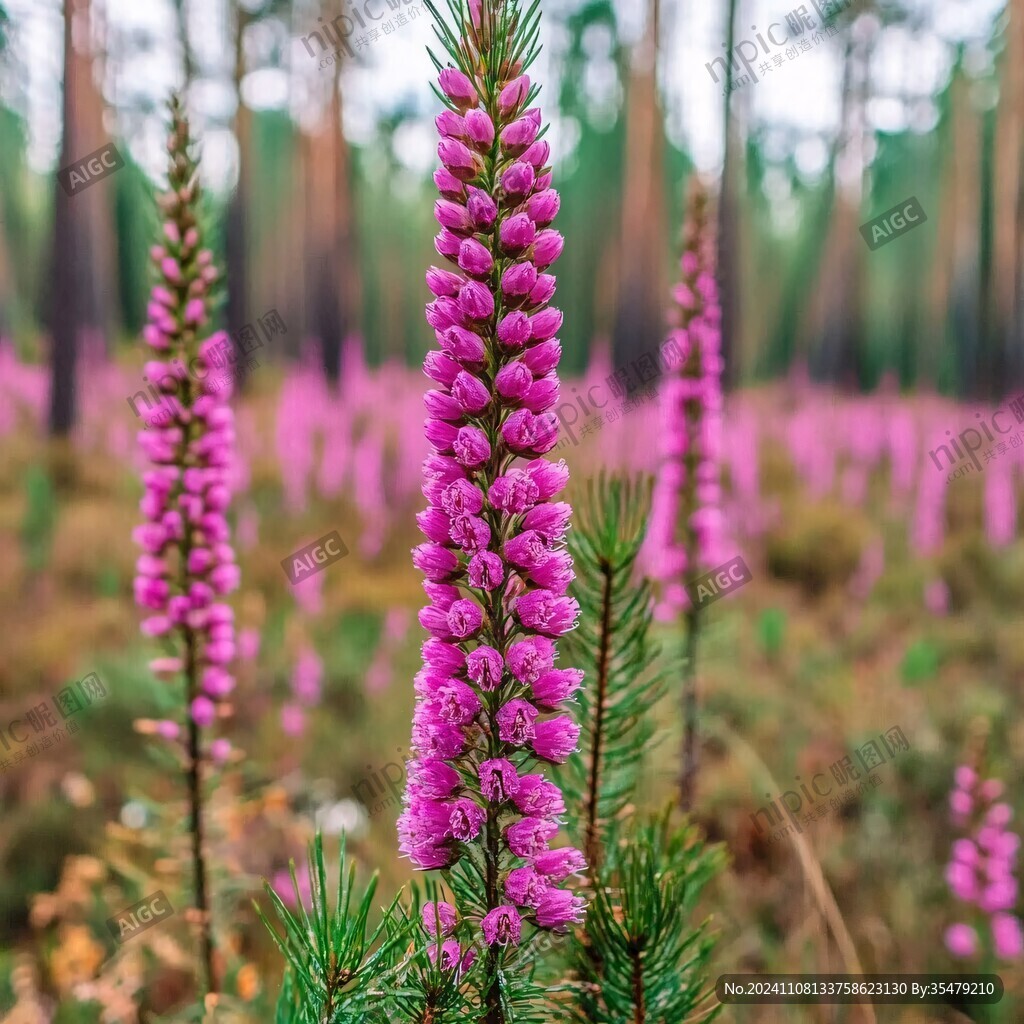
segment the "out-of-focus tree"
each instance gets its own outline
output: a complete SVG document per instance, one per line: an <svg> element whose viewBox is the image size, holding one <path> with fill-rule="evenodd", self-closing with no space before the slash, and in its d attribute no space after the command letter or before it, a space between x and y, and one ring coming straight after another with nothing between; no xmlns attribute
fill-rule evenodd
<svg viewBox="0 0 1024 1024"><path fill-rule="evenodd" d="M1005 45L1001 59L1001 83L995 133L994 208L993 341L997 350L1001 372L999 376L1003 386L1024 383L1024 0L1008 0L1004 18Z"/></svg>
<svg viewBox="0 0 1024 1024"><path fill-rule="evenodd" d="M828 171L833 202L830 219L821 228L828 233L818 283L809 302L809 311L814 335L819 339L811 364L816 376L855 389L863 383L864 361L861 304L863 297L863 241L858 231L861 210L868 141L867 107L870 96L869 66L875 35L867 30L859 33L845 32L843 88L839 129L830 156Z"/></svg>
<svg viewBox="0 0 1024 1024"><path fill-rule="evenodd" d="M253 17L249 9L238 0L231 0L230 11L233 30L233 59L231 77L236 103L233 128L237 150L237 177L228 201L225 237L225 250L227 286L227 328L232 337L237 338L247 319L249 304L248 288L249 280L246 224L249 211L252 114L243 96L243 82L246 72L245 36L247 28Z"/></svg>
<svg viewBox="0 0 1024 1024"><path fill-rule="evenodd" d="M83 233L80 221L81 207L74 207L74 200L55 179L54 184L55 199L52 256L51 290L48 300L48 315L52 339L52 370L50 404L50 429L55 436L67 435L73 426L76 408L75 392L79 334L84 307L83 288ZM81 58L76 54L74 24L76 17L88 16L88 0L63 0L63 43L62 131L59 164L63 167L85 152L79 147L82 134L77 121L76 88L79 78L77 71Z"/></svg>
<svg viewBox="0 0 1024 1024"><path fill-rule="evenodd" d="M591 0L568 12L565 23L568 40L559 69L558 114L564 134L576 142L554 183L561 196L561 210L555 226L568 240L559 264L558 304L573 314L567 317L562 332L566 371L580 371L586 363L591 344L612 337L617 299L616 277L621 267L616 229L622 215L626 136L623 102L629 55L620 40L615 8L608 0ZM588 88L590 82L599 82L601 89Z"/></svg>
<svg viewBox="0 0 1024 1024"><path fill-rule="evenodd" d="M733 81L734 61L726 61L723 108L723 163L718 205L717 268L722 312L721 329L721 351L724 362L723 387L733 387L739 378L739 348L737 336L740 319L740 290L738 229L739 225L738 206L740 200L739 177L737 170L737 151L741 146L736 123L733 117ZM734 53L739 0L729 0L727 17L725 54Z"/></svg>
<svg viewBox="0 0 1024 1024"><path fill-rule="evenodd" d="M319 340L322 362L329 379L336 380L340 373L342 343L357 318L358 277L356 267L352 202L351 159L344 133L344 114L342 98L342 61L340 53L331 66L311 87L318 116L306 142L306 234L311 260L308 301L312 332ZM333 0L331 13L341 16L341 0Z"/></svg>
<svg viewBox="0 0 1024 1024"><path fill-rule="evenodd" d="M617 304L614 335L615 363L620 366L646 352L655 350L665 331L663 312L667 287L667 240L664 193L664 124L657 80L660 16L660 0L647 0L644 34L635 47L626 92L626 149Z"/></svg>

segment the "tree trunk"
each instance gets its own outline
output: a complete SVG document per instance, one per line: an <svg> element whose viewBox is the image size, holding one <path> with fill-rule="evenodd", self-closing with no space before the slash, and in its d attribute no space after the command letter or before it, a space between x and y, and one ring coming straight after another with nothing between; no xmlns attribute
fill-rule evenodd
<svg viewBox="0 0 1024 1024"><path fill-rule="evenodd" d="M52 338L51 361L50 433L59 437L67 436L73 427L76 413L76 394L77 345L82 304L80 262L81 255L80 234L73 197L57 182L55 186L55 197L51 289L49 297L48 319ZM75 60L73 23L81 6L80 0L64 0L63 14L64 44L62 110L62 135L59 166L63 167L82 154L78 149L79 135L75 120Z"/></svg>
<svg viewBox="0 0 1024 1024"><path fill-rule="evenodd" d="M738 184L735 166L736 158L735 122L732 117L733 50L735 43L735 27L739 0L729 0L727 23L725 93L723 105L723 161L720 193L718 204L717 271L721 308L721 352L724 364L722 379L723 389L731 389L739 382L739 347L737 338L740 319L740 276L738 270Z"/></svg>
<svg viewBox="0 0 1024 1024"><path fill-rule="evenodd" d="M227 303L226 308L227 329L233 340L238 338L242 327L254 317L249 315L247 234L245 227L249 196L249 160L251 156L251 114L242 97L242 84L245 74L244 36L251 16L238 0L232 3L235 24L233 82L237 102L234 129L238 153L238 173L236 185L229 201L226 226ZM244 361L240 359L234 364L234 379L240 385L244 379Z"/></svg>
<svg viewBox="0 0 1024 1024"><path fill-rule="evenodd" d="M657 65L659 34L659 0L648 0L645 33L635 50L627 91L626 148L620 274L613 347L615 364L620 367L645 353L654 351L661 341L665 330L664 318L667 290L664 185L664 149L663 122L657 88Z"/></svg>

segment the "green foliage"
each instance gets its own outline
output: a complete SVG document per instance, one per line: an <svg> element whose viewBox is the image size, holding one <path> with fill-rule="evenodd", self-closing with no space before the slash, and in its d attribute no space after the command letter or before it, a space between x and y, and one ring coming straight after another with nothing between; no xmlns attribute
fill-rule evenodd
<svg viewBox="0 0 1024 1024"><path fill-rule="evenodd" d="M585 498L576 502L576 520L569 539L576 575L572 590L581 607L579 626L564 638L564 663L584 670L584 688L580 697L580 750L570 761L564 787L575 833L582 836L584 851L593 867L602 827L623 809L635 790L638 766L653 737L652 707L665 690L668 674L653 667L660 651L648 638L653 612L649 582L635 583L633 578L649 512L651 483L602 477L588 482Z"/></svg>
<svg viewBox="0 0 1024 1024"><path fill-rule="evenodd" d="M509 70L516 65L524 72L531 66L539 52L540 0L533 0L525 14L521 13L519 0L507 0L499 4L487 4L483 11L484 27L483 36L488 42L479 52L463 31L470 21L468 0L445 0L453 22L450 26L439 13L432 0L425 0L425 5L435 19L434 32L457 68L473 80L478 68L477 59L482 64L485 100L495 95L504 79L513 77ZM458 113L458 107L432 83L432 89L443 104ZM532 84L523 107L529 107L538 92L538 85ZM444 68L432 51L427 50L438 72Z"/></svg>
<svg viewBox="0 0 1024 1024"><path fill-rule="evenodd" d="M763 649L768 656L773 658L778 656L784 643L786 622L786 614L779 608L768 608L762 613L758 621L757 630L759 640Z"/></svg>
<svg viewBox="0 0 1024 1024"><path fill-rule="evenodd" d="M474 1009L472 994L472 967L469 962L476 964L479 958L472 955L462 961L468 970L461 970L461 964L445 970L440 957L431 957L427 946L421 943L411 948L402 963L396 983L389 993L395 1009L400 1013L399 1020L420 1024L453 1024L467 1019ZM423 904L446 899L435 883L427 882L425 897L417 885L412 887L410 908L400 907L400 915L388 920L389 934L396 931L406 935L426 936L420 923ZM464 922L460 930L469 930ZM450 938L459 939L458 931Z"/></svg>
<svg viewBox="0 0 1024 1024"><path fill-rule="evenodd" d="M585 499L576 502L577 518L571 542L577 576L573 591L581 606L580 627L566 638L571 663L586 671L580 752L571 762L572 776L566 792L583 811L571 824L589 862L592 898L581 932L566 951L573 979L557 989L572 996L560 1009L566 1019L586 1024L681 1022L704 1005L710 992L706 974L714 942L705 923L694 929L690 921L702 889L723 862L720 850L707 850L694 827L672 828L667 814L650 824L623 826L618 818L636 789L637 767L652 739L652 706L664 692L668 672L655 666L660 653L650 640L652 605L649 581L635 581L636 564L649 516L650 484L603 477L589 483Z"/></svg>
<svg viewBox="0 0 1024 1024"><path fill-rule="evenodd" d="M488 947L481 942L477 951L476 976L472 980L481 997L481 1004L485 1003L488 982L493 977L506 1020L518 1024L546 1024L550 1019L550 1008L547 999L547 989L535 979L535 972L543 961L543 945L550 933L537 929L529 939L525 932L520 946ZM455 896L455 902L462 913L481 917L488 911L481 897L486 888L484 859L479 852L470 847L454 868L443 873ZM478 931L474 937L480 940Z"/></svg>
<svg viewBox="0 0 1024 1024"><path fill-rule="evenodd" d="M704 886L723 867L723 852L705 847L694 826L675 829L670 826L667 812L662 818L627 830L620 838L615 878L598 886L585 922L586 942L574 945L576 981L569 986L577 995L568 1018L581 1024L622 1024L625 1020L641 1024L682 1023L699 1012L701 1021L712 1021L720 1009L705 1006L712 992L707 973L715 940L705 921L695 929L689 924Z"/></svg>
<svg viewBox="0 0 1024 1024"><path fill-rule="evenodd" d="M768 539L767 556L769 571L776 577L798 583L808 596L817 596L832 588L846 585L856 571L869 538L864 516L851 514L851 508L834 502L822 503L796 509Z"/></svg>
<svg viewBox="0 0 1024 1024"><path fill-rule="evenodd" d="M377 884L377 873L373 875L361 897L354 897L356 863L347 866L344 841L341 850L337 891L333 911L329 905L322 835L318 832L309 852L310 908L305 907L292 861L291 874L298 912L291 912L267 882L263 885L286 932L280 936L259 906L255 907L286 961L286 975L276 1010L277 1024L373 1024L384 1019L382 997L390 991L401 947L408 939L408 926L396 924L397 896L369 935L369 916Z"/></svg>
<svg viewBox="0 0 1024 1024"><path fill-rule="evenodd" d="M924 639L911 644L906 651L902 662L901 669L902 678L905 685L914 686L934 677L938 669L940 660L939 653L935 646Z"/></svg>
<svg viewBox="0 0 1024 1024"><path fill-rule="evenodd" d="M27 470L25 478L26 508L21 532L26 564L31 572L38 572L47 566L56 520L56 509L54 489L50 477L45 468L38 464L32 464Z"/></svg>

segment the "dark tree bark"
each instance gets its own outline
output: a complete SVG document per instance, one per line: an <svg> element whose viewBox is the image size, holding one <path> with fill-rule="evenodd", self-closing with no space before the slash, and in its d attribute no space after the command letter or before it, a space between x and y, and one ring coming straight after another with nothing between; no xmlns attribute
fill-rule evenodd
<svg viewBox="0 0 1024 1024"><path fill-rule="evenodd" d="M248 240L245 227L249 198L249 161L251 154L251 112L243 101L242 83L245 73L244 37L251 16L241 4L235 0L232 4L235 25L233 79L236 104L234 132L238 149L238 173L236 185L229 200L226 222L226 239L227 299L226 308L227 330L233 339L238 339L242 327L253 318L249 316L249 291ZM245 362L239 358L233 369L235 382L241 387L245 374Z"/></svg>
<svg viewBox="0 0 1024 1024"><path fill-rule="evenodd" d="M69 196L55 179L55 200L51 283L48 316L52 339L50 411L49 424L52 436L67 436L75 423L77 350L82 302L81 246L74 202L77 197ZM59 165L63 167L82 154L77 152L78 138L75 121L75 58L73 42L73 24L78 6L77 0L65 0L63 12L64 43L62 111L62 135Z"/></svg>
<svg viewBox="0 0 1024 1024"><path fill-rule="evenodd" d="M664 195L664 146L663 123L657 87L657 65L660 15L659 0L648 0L645 32L634 53L627 91L626 151L618 297L615 319L613 349L615 364L620 367L643 354L656 350L664 335L667 286L666 264L667 244Z"/></svg>
<svg viewBox="0 0 1024 1024"><path fill-rule="evenodd" d="M718 210L717 259L719 293L722 313L721 324L721 351L724 364L722 383L724 389L731 389L739 381L738 352L736 336L740 313L737 231L737 208L738 200L735 167L734 121L732 117L733 53L737 12L739 0L729 0L726 39L726 64L725 93L723 105L723 165Z"/></svg>

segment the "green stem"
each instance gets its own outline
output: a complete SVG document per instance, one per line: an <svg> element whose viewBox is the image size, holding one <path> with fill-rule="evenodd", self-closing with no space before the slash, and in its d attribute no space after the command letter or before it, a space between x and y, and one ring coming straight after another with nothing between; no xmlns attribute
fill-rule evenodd
<svg viewBox="0 0 1024 1024"><path fill-rule="evenodd" d="M596 688L592 747L589 771L589 784L586 799L586 822L584 852L595 887L601 859L601 846L598 832L599 818L599 794L604 726L608 688L612 607L612 566L602 560L601 569L603 577L599 647L596 669Z"/></svg>
<svg viewBox="0 0 1024 1024"><path fill-rule="evenodd" d="M633 1024L643 1024L646 1020L646 1011L641 954L638 950L633 952L632 991L634 1008L633 1019Z"/></svg>
<svg viewBox="0 0 1024 1024"><path fill-rule="evenodd" d="M694 800L699 763L698 738L696 722L698 708L696 669L697 645L700 617L699 609L691 606L686 615L686 647L682 694L684 728L682 750L682 767L680 781L680 805L683 811L691 810Z"/></svg>

